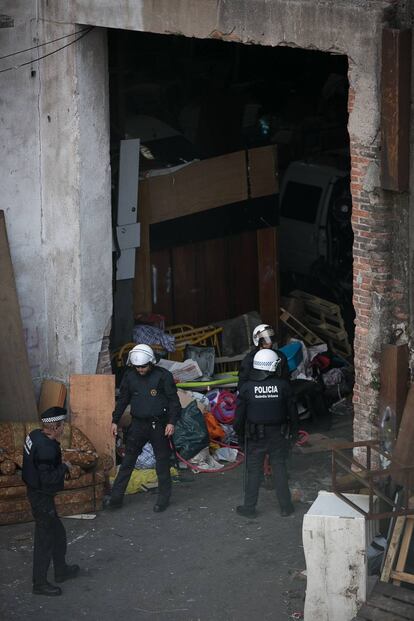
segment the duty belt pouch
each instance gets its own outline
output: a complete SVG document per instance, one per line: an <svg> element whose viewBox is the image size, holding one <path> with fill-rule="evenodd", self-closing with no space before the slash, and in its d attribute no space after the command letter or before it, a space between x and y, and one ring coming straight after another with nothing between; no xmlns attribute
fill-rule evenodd
<svg viewBox="0 0 414 621"><path fill-rule="evenodd" d="M247 426L247 430L248 436L247 436L249 439L254 441L261 440L265 438L265 427L263 424L259 424L249 423Z"/></svg>

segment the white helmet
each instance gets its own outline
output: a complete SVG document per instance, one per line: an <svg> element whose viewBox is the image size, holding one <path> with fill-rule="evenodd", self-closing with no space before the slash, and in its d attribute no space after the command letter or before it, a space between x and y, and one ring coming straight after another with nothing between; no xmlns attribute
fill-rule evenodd
<svg viewBox="0 0 414 621"><path fill-rule="evenodd" d="M127 361L127 365L138 366L144 366L150 363L155 364L156 360L154 353L151 347L145 344L139 344L132 349L129 353Z"/></svg>
<svg viewBox="0 0 414 621"><path fill-rule="evenodd" d="M268 349L262 349L257 352L254 357L253 362L253 369L264 371L270 373L274 373L277 369L280 362L280 358L274 350Z"/></svg>
<svg viewBox="0 0 414 621"><path fill-rule="evenodd" d="M274 329L270 326L266 324L260 324L254 329L252 337L253 338L253 342L256 347L259 345L259 339L262 338L268 343L273 343L272 338L275 334Z"/></svg>

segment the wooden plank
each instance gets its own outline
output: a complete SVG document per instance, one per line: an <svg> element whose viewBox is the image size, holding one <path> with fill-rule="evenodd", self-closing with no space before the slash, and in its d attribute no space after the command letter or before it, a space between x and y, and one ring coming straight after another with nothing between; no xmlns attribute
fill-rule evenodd
<svg viewBox="0 0 414 621"><path fill-rule="evenodd" d="M409 187L409 148L411 69L411 29L384 28L382 39L381 92L381 183L383 189L401 192L407 191Z"/></svg>
<svg viewBox="0 0 414 621"><path fill-rule="evenodd" d="M401 420L400 428L397 437L392 459L391 470L394 481L405 486L405 481L401 474L393 468L393 466L410 467L414 467L414 452L412 448L414 444L414 384L410 384L406 401ZM414 478L412 474L409 485L410 489L414 489Z"/></svg>
<svg viewBox="0 0 414 621"><path fill-rule="evenodd" d="M244 151L240 151L192 163L173 173L148 178L141 181L140 186L145 186L145 193L150 215L149 220L150 224L161 222L230 204L246 200L248 196L245 156ZM140 206L142 205L140 195Z"/></svg>
<svg viewBox="0 0 414 621"><path fill-rule="evenodd" d="M248 150L248 155L250 198L255 198L279 193L278 172L277 153L275 145L260 147Z"/></svg>
<svg viewBox="0 0 414 621"><path fill-rule="evenodd" d="M403 587L397 587L389 583L379 582L374 586L374 591L382 594L397 600L405 602L410 604L414 607L414 590L410 590ZM413 609L414 614L414 608Z"/></svg>
<svg viewBox="0 0 414 621"><path fill-rule="evenodd" d="M388 547L384 564L381 575L381 581L385 583L389 582L394 564L400 541L406 520L405 516L398 516L396 520L390 542Z"/></svg>
<svg viewBox="0 0 414 621"><path fill-rule="evenodd" d="M277 332L279 328L280 303L278 250L277 227L270 227L265 229L258 229L257 234L258 268L259 296L259 307L260 315L264 323L267 323L273 326Z"/></svg>
<svg viewBox="0 0 414 621"><path fill-rule="evenodd" d="M115 465L115 442L111 432L112 413L115 406L115 375L71 375L69 380L70 388L70 399L71 423L78 427L91 441L99 455L109 454L113 459Z"/></svg>
<svg viewBox="0 0 414 621"><path fill-rule="evenodd" d="M400 571L393 571L391 574L392 579L394 580L394 584L398 585L401 582L405 582L410 584L414 584L414 575L406 572Z"/></svg>
<svg viewBox="0 0 414 621"><path fill-rule="evenodd" d="M42 383L40 396L39 400L38 411L40 415L48 408L57 406L60 407L64 407L67 391L64 383L52 380L44 380Z"/></svg>
<svg viewBox="0 0 414 621"><path fill-rule="evenodd" d="M397 570L393 573L399 573L404 571L406 563L413 530L414 522L413 518L407 517L405 528L402 540L399 554L395 570ZM392 575L394 579L394 584L398 586L400 585L400 582ZM413 583L414 581L414 575L413 577Z"/></svg>
<svg viewBox="0 0 414 621"><path fill-rule="evenodd" d="M379 406L380 412L383 412L387 406L395 413L397 420L397 428L400 425L408 390L409 380L408 345L394 345L388 344L383 347L381 352L380 369L380 385Z"/></svg>
<svg viewBox="0 0 414 621"><path fill-rule="evenodd" d="M2 355L0 357L0 420L14 422L35 421L38 417L33 384L31 376L20 311L7 235L4 211L0 210L0 318L0 339Z"/></svg>

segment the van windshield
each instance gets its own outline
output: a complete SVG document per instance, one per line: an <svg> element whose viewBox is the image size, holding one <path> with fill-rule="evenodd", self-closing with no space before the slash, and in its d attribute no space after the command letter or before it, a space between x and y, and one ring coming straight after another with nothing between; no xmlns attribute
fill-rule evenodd
<svg viewBox="0 0 414 621"><path fill-rule="evenodd" d="M322 192L322 187L289 181L286 186L281 207L281 215L284 217L309 223L314 223L316 219L320 200Z"/></svg>

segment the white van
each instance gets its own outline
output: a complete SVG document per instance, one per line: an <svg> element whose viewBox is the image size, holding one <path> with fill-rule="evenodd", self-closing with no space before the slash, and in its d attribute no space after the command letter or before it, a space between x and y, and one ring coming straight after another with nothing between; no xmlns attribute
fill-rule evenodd
<svg viewBox="0 0 414 621"><path fill-rule="evenodd" d="M282 180L280 196L280 211L279 242L281 271L306 275L310 273L316 262L324 262L343 276L352 269L352 249L353 237L351 223L352 202L350 192L350 179L348 173L332 167L299 161L290 164Z"/></svg>

